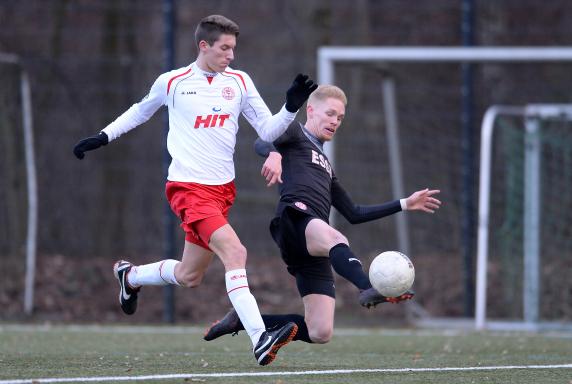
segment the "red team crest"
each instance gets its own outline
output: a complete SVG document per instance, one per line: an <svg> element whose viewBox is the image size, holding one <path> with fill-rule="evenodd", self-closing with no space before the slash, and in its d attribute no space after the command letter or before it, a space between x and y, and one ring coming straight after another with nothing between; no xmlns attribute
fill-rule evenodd
<svg viewBox="0 0 572 384"><path fill-rule="evenodd" d="M296 207L301 208L299 209L306 210L307 208L307 206L302 202L297 201L297 202L294 203Z"/></svg>
<svg viewBox="0 0 572 384"><path fill-rule="evenodd" d="M222 91L222 97L227 100L231 100L235 97L235 93L232 87L224 87Z"/></svg>

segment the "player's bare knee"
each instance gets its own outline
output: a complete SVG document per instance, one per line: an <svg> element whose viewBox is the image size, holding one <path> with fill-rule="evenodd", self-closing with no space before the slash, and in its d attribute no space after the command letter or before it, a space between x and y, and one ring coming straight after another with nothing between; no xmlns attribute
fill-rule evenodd
<svg viewBox="0 0 572 384"><path fill-rule="evenodd" d="M347 237L346 237L340 233L339 232L337 236L336 234L336 240L338 244L343 243L347 245L349 245L349 241L348 241Z"/></svg>
<svg viewBox="0 0 572 384"><path fill-rule="evenodd" d="M227 247L225 251L224 255L220 255L224 265L229 270L240 268L244 268L246 265L247 255L247 251L245 247L240 243Z"/></svg>
<svg viewBox="0 0 572 384"><path fill-rule="evenodd" d="M332 247L334 246L342 243L348 245L349 247L349 242L347 238L344 235L337 231L336 231L332 233L330 237L330 243Z"/></svg>
<svg viewBox="0 0 572 384"><path fill-rule="evenodd" d="M313 343L319 344L323 344L328 343L331 339L333 335L333 329L329 327L317 327L319 328L309 329L309 336Z"/></svg>

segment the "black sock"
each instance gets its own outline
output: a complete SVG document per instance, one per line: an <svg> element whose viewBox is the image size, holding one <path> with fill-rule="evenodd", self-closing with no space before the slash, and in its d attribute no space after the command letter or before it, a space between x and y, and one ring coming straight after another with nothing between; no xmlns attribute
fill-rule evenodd
<svg viewBox="0 0 572 384"><path fill-rule="evenodd" d="M330 261L335 272L355 285L358 289L363 290L368 289L372 287L368 277L364 271L360 260L354 255L349 246L343 243L340 243L331 248L329 253Z"/></svg>

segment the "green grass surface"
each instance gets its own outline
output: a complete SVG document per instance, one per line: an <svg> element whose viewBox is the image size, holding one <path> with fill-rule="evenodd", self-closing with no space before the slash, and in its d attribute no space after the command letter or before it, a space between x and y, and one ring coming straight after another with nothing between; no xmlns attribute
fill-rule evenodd
<svg viewBox="0 0 572 384"><path fill-rule="evenodd" d="M546 365L572 364L572 334L485 333L390 330L350 330L338 329L333 341L325 345L312 345L296 341L281 350L276 361L268 367L258 367L250 351L250 343L244 332L235 337L228 336L212 342L202 341L202 329L179 327L21 327L5 325L0 327L0 382L8 380L51 378L80 378L156 375L277 372L274 376L250 377L220 377L210 376L167 379L143 380L137 382L275 383L495 383L572 383L572 368L475 370L471 371L444 371L364 372L306 375L286 375L279 372L306 371L382 369Z"/></svg>

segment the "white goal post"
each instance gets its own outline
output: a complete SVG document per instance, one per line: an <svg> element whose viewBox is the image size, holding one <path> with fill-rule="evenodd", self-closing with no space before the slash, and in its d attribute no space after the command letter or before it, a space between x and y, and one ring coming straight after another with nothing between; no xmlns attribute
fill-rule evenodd
<svg viewBox="0 0 572 384"><path fill-rule="evenodd" d="M318 49L317 56L318 63L317 72L317 79L320 84L336 84L336 63L368 63L372 64L395 63L543 63L557 63L572 62L572 47L443 47L433 46L425 47L323 46ZM403 175L401 173L398 134L391 117L395 117L395 107L388 107L387 97L394 97L394 92L385 93L386 85L383 83L384 95L384 106L386 117L387 140L393 144L388 147L389 162L394 198L402 198ZM477 275L476 321L474 325L480 329L484 327L484 310L486 303L483 293L486 288L485 270L480 265ZM481 263L483 249L482 226L488 217L481 217L481 208L479 208L479 236L478 245L479 263ZM325 145L325 151L331 163L335 164L335 140ZM401 215L398 219L398 235L399 239L409 239L406 232L402 237L400 232L407 231L406 225L399 222L399 220L405 220ZM481 193L479 197L479 207L484 198L481 184ZM400 242L399 246L406 250L409 246ZM522 113L522 108L518 108L518 113Z"/></svg>
<svg viewBox="0 0 572 384"><path fill-rule="evenodd" d="M517 329L535 331L542 328L539 322L540 273L540 205L541 193L540 154L541 150L538 135L540 127L540 121L544 119L565 119L572 122L572 104L533 104L525 106L507 106L499 105L489 107L484 116L481 129L480 173L479 186L476 298L475 309L475 328L480 331L486 328L505 329ZM524 169L524 202L523 281L523 322L519 323L511 322L487 322L486 314L487 292L487 273L489 249L491 179L493 144L493 136L496 120L502 116L515 116L524 118L525 130Z"/></svg>
<svg viewBox="0 0 572 384"><path fill-rule="evenodd" d="M26 269L24 299L24 310L27 315L33 313L34 299L34 289L36 258L37 244L38 212L38 203L37 178L34 147L33 130L33 117L31 93L29 77L22 65L20 59L17 55L4 53L0 52L0 63L17 66L20 70L20 86L22 117L22 124L24 140L24 146L26 170L28 211L27 218L26 251Z"/></svg>

